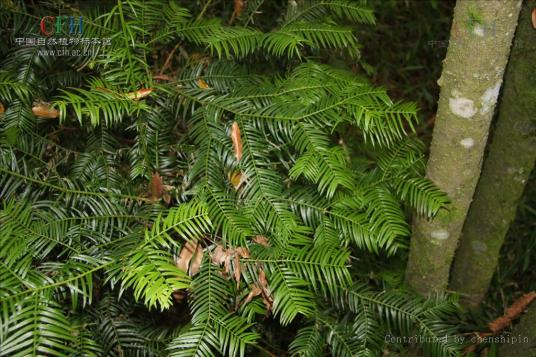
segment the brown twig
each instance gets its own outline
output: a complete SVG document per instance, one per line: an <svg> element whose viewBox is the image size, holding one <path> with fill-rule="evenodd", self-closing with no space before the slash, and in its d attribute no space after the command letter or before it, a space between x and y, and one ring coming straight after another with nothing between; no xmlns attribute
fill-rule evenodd
<svg viewBox="0 0 536 357"><path fill-rule="evenodd" d="M160 71L159 74L162 75L166 69L170 66L171 60L175 52L179 47L180 46L180 42L176 44L172 50L168 55L165 61L163 66Z"/></svg>

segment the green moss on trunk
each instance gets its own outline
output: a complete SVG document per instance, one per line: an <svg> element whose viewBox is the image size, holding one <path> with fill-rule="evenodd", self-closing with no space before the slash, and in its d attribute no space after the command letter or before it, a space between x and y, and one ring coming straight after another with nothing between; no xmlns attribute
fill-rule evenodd
<svg viewBox="0 0 536 357"><path fill-rule="evenodd" d="M425 295L446 289L452 260L480 172L481 164L491 122L518 17L521 1L481 0L476 1L460 0L456 4L450 38L450 42L441 77L438 82L441 88L437 117L432 140L430 157L427 168L427 176L451 197L452 203L448 210L443 210L432 222L420 217L415 221L406 277L407 283L418 292Z"/></svg>
<svg viewBox="0 0 536 357"><path fill-rule="evenodd" d="M461 293L462 300L467 306L474 307L478 306L486 293L497 264L501 247L512 220L514 219L517 205L533 167L536 157L536 121L534 116L536 112L536 74L534 67L536 60L536 31L532 28L531 11L536 4L536 0L532 0L525 3L521 13L512 51L505 78L505 83L496 126L492 137L488 155L484 163L481 177L463 229L463 233L453 266L451 288Z"/></svg>

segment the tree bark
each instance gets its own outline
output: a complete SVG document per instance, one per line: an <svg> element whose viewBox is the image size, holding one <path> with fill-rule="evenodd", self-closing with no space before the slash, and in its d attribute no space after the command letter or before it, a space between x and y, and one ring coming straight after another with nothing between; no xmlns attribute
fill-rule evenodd
<svg viewBox="0 0 536 357"><path fill-rule="evenodd" d="M533 302L528 310L521 318L519 324L515 326L510 338L515 338L517 339L516 343L503 344L499 349L498 357L536 357L536 306Z"/></svg>
<svg viewBox="0 0 536 357"><path fill-rule="evenodd" d="M518 17L521 1L517 0L459 0L455 7L449 45L441 77L438 81L441 90L429 161L427 167L427 175L437 186L448 194L452 202L448 209L441 212L431 221L419 217L415 220L406 275L407 284L423 296L443 291L447 288L450 267L479 175L490 124L492 119Z"/></svg>
<svg viewBox="0 0 536 357"><path fill-rule="evenodd" d="M480 180L464 226L459 248L454 261L450 288L460 293L462 303L469 307L477 307L481 302L488 288L497 265L500 250L510 225L515 216L517 205L536 161L536 73L534 65L536 64L536 31L532 28L531 13L536 4L536 0L530 0L523 5L510 59L508 64L496 128L493 132L488 154L485 160Z"/></svg>

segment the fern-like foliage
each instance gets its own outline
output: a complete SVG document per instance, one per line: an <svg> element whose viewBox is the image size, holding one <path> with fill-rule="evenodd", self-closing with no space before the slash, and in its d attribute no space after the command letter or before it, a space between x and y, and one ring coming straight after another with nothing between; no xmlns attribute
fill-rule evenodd
<svg viewBox="0 0 536 357"><path fill-rule="evenodd" d="M375 356L387 348L381 334L418 332L431 338L457 332L446 321L456 306L449 299L423 301L395 291L373 291L359 272L360 256L379 261L406 248L410 230L407 218L412 211L430 218L447 204L446 196L423 176L423 146L412 134L417 112L413 103L393 102L383 88L375 87L349 70L325 64L326 55L355 60L360 56L356 27L375 23L374 15L363 1L335 0L290 1L284 7L267 1L248 1L246 6L231 9L230 2L194 2L117 0L93 9L57 1L84 18L84 38L110 38L112 42L72 45L85 55L68 57L50 55L62 45L18 44L16 37L36 37L35 20L58 10L49 2L8 1L0 13L1 35L0 125L0 356L50 355L127 356L242 356L258 354L267 335L262 325L270 318L282 328L299 325L289 353L298 356ZM458 346L443 340L426 345L425 352L435 356L454 355ZM341 138L349 128L356 133L349 147ZM38 104L47 110L46 116L33 109ZM229 18L214 18L214 13L231 14Z"/></svg>

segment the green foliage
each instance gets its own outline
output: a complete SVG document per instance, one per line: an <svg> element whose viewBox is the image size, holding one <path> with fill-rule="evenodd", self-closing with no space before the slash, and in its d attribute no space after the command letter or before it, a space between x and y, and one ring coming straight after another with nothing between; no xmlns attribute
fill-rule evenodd
<svg viewBox="0 0 536 357"><path fill-rule="evenodd" d="M14 44L17 32L1 32L8 48L1 47L0 100L7 110L0 116L0 355L99 355L169 356L255 355L269 315L280 326L301 325L289 348L292 355L318 356L330 353L335 356L375 355L388 347L381 336L391 330L408 335L415 329L428 337L456 333L446 320L455 310L455 302L445 299L422 301L395 291L375 292L361 284L367 283L356 271L357 254L380 260L406 248L409 234L408 215L412 212L431 217L447 204L446 196L423 177L423 147L411 134L416 123L416 107L410 103L393 103L384 89L375 87L346 69L324 64L327 55L358 59L357 25L374 23L374 15L362 1L291 1L284 8L254 0L233 21L209 16L222 4L199 9L192 3L122 0L98 10L83 10L86 38L111 37L111 45L95 44L73 46L90 51L81 57L49 56L36 46ZM0 14L0 23L13 29L30 28L35 16L47 16L49 9L12 2ZM45 102L60 112L58 118L37 118L32 112L33 101ZM336 136L347 128L358 130L359 152L354 153ZM457 346L439 340L425 350L435 356L455 355ZM267 20L258 16L264 5L276 13Z"/></svg>

